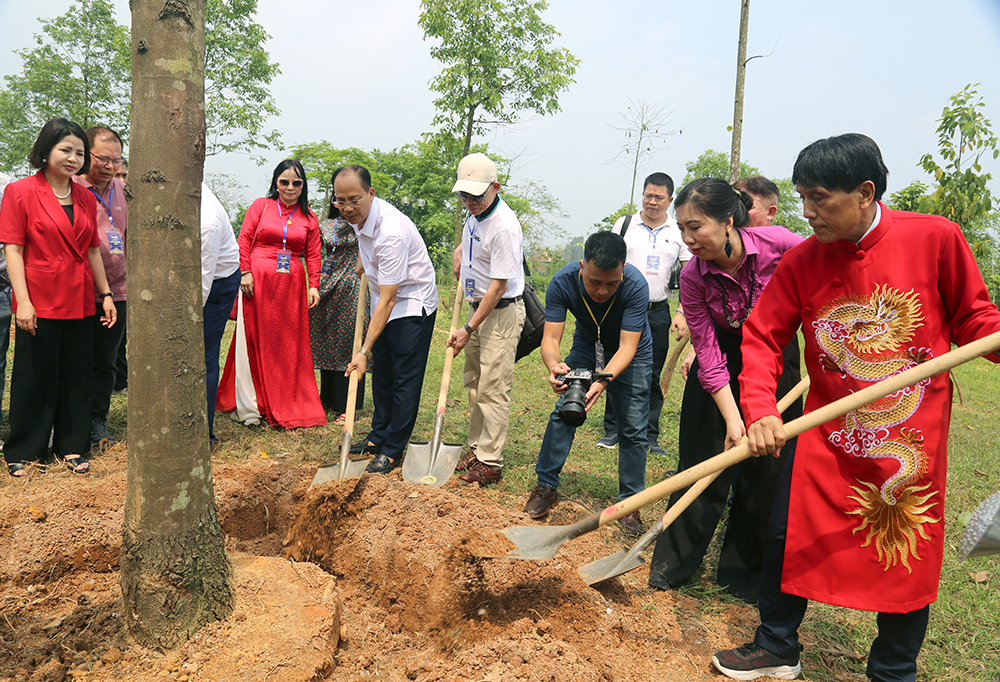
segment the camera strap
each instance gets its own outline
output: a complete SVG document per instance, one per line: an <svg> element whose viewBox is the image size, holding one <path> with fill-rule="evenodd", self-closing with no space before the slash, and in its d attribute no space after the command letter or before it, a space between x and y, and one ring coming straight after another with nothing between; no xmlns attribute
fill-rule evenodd
<svg viewBox="0 0 1000 682"><path fill-rule="evenodd" d="M578 286L581 294L581 298L597 329L597 338L595 342L595 348L596 368L598 372L602 372L605 365L604 350L601 335L601 328L617 297L617 291L610 301L607 309L599 323L597 320L587 301L582 282L582 275L578 275Z"/></svg>

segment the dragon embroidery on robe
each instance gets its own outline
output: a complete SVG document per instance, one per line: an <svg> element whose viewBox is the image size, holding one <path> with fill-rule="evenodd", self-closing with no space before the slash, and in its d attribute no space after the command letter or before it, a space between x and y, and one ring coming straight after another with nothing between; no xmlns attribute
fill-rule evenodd
<svg viewBox="0 0 1000 682"><path fill-rule="evenodd" d="M919 481L928 469L921 431L901 426L917 411L929 383L928 379L848 413L841 420L841 428L828 436L832 443L854 457L895 459L899 469L881 484L859 480L851 489L858 496L848 495L858 506L848 514L860 516L861 522L853 529L854 535L868 529L862 547L874 546L885 571L900 562L911 574L910 558L920 559L917 550L918 537L929 540L923 525L940 521L926 514L938 502L930 502L936 491L926 492L931 484L920 485ZM931 349L907 347L922 319L918 297L913 291L903 294L887 285L877 289L869 296L850 295L833 300L820 310L813 325L822 352L819 359L824 371L866 382L877 382L931 359Z"/></svg>

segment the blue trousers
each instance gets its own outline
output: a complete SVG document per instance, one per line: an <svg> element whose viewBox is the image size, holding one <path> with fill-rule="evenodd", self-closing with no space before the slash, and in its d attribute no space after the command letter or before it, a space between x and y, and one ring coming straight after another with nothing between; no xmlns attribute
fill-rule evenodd
<svg viewBox="0 0 1000 682"><path fill-rule="evenodd" d="M366 439L384 455L397 462L402 457L413 430L418 413L422 387L436 315L436 311L429 315L409 316L389 321L372 348L373 358L371 381L374 410L371 430Z"/></svg>
<svg viewBox="0 0 1000 682"><path fill-rule="evenodd" d="M615 377L605 392L607 400L612 402L615 415L622 415L625 419L619 419L619 501L645 489L645 472L648 447L647 434L651 364L632 362L619 376ZM575 436L576 427L566 425L558 415L565 397L561 395L550 415L535 469L539 485L553 489L557 488L560 482L559 475L567 459ZM564 362L574 369L594 369L596 362L593 347L587 348L575 342Z"/></svg>
<svg viewBox="0 0 1000 682"><path fill-rule="evenodd" d="M241 275L238 269L228 277L214 280L203 310L205 358L206 370L207 413L210 441L214 441L214 419L220 372L219 363L221 341L239 289Z"/></svg>
<svg viewBox="0 0 1000 682"><path fill-rule="evenodd" d="M808 599L781 592L781 583L786 535L792 467L795 453L788 457L780 476L773 504L768 536L762 567L759 599L760 623L754 640L758 645L780 656L789 656L799 650L798 629L807 608ZM916 658L922 646L929 618L929 605L910 613L879 613L877 617L878 635L872 644L868 659L866 675L875 682L916 682Z"/></svg>

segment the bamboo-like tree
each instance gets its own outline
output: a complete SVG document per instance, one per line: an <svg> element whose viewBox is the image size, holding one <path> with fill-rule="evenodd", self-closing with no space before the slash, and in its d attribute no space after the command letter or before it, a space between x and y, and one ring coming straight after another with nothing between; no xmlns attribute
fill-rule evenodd
<svg viewBox="0 0 1000 682"><path fill-rule="evenodd" d="M135 196L129 207L129 302L130 342L128 482L120 564L125 623L130 632L142 645L162 649L179 645L205 623L229 616L233 607L229 567L215 505L208 439L200 271L200 195L205 149L204 84L204 0L132 0L133 116L130 177Z"/></svg>

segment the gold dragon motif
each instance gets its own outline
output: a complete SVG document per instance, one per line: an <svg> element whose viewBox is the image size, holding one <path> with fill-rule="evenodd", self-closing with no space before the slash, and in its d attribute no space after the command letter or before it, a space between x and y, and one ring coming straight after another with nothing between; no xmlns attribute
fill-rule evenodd
<svg viewBox="0 0 1000 682"><path fill-rule="evenodd" d="M862 547L874 546L886 572L899 562L911 574L910 556L919 560L917 538L929 539L923 525L940 521L926 513L938 503L929 501L937 492L924 493L931 485L918 486L918 482L927 470L927 459L920 430L897 428L913 415L921 404L929 379L917 385L903 389L851 412L841 418L841 429L829 435L830 441L852 456L877 459L893 459L900 465L896 472L880 485L858 480L860 487L850 487L858 496L849 495L859 506L848 514L861 516L861 523L853 529L854 534L869 529ZM902 293L885 285L868 296L848 295L831 301L820 310L813 325L822 353L819 360L824 371L870 383L877 382L923 362L932 357L929 349L907 347L923 319L917 294L913 291Z"/></svg>

